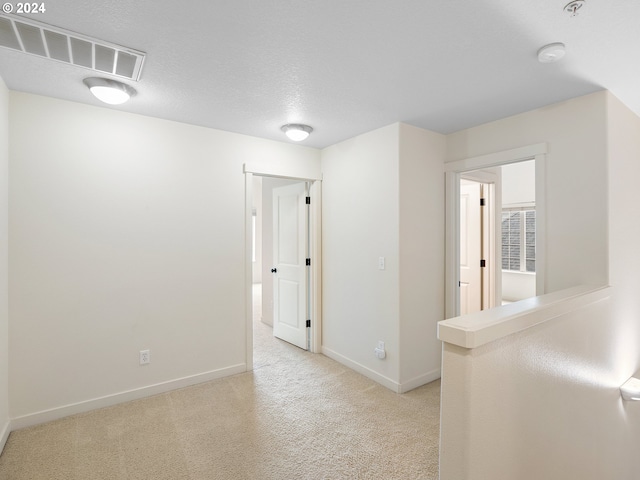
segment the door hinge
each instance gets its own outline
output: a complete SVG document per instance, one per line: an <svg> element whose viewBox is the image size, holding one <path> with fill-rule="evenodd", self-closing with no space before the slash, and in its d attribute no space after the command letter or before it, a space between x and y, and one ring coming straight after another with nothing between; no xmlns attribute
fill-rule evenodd
<svg viewBox="0 0 640 480"><path fill-rule="evenodd" d="M485 206L485 198L480 198L480 206Z"/></svg>
<svg viewBox="0 0 640 480"><path fill-rule="evenodd" d="M309 196L307 196L305 202L306 200L306 204L309 205L311 204L311 197Z"/></svg>
<svg viewBox="0 0 640 480"><path fill-rule="evenodd" d="M311 320L309 319L310 320L306 320L306 327L309 328L311 327Z"/></svg>
<svg viewBox="0 0 640 480"><path fill-rule="evenodd" d="M482 259L480 262L480 267L482 268L486 267L486 260Z"/></svg>
<svg viewBox="0 0 640 480"><path fill-rule="evenodd" d="M308 258L306 260L306 266L310 266L311 264L311 260L312 259Z"/></svg>

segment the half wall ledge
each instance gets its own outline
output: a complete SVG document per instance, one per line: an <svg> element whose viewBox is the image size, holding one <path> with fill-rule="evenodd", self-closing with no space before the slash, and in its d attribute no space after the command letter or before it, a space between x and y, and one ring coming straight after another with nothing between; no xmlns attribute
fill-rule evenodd
<svg viewBox="0 0 640 480"><path fill-rule="evenodd" d="M563 315L609 298L611 294L611 286L582 285L524 300L499 307L438 322L438 338L444 342L466 348L475 348L493 341L513 334Z"/></svg>

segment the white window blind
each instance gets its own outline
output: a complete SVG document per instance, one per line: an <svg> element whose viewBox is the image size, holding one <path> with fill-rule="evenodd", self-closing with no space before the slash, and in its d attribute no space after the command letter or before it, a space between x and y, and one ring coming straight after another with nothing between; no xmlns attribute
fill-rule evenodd
<svg viewBox="0 0 640 480"><path fill-rule="evenodd" d="M502 269L511 271L532 272L536 272L535 259L535 251L536 221L535 210L531 208L519 208L515 209L503 209L502 214Z"/></svg>

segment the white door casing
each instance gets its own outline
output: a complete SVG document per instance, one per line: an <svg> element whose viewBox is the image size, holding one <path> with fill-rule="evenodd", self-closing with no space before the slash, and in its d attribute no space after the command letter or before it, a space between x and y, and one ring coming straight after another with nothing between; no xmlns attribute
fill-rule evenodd
<svg viewBox="0 0 640 480"><path fill-rule="evenodd" d="M306 350L308 346L308 337L306 324L308 277L306 262L308 255L308 219L306 203L307 187L304 182L273 189L273 268L272 273L274 277L273 294L273 332L275 336Z"/></svg>

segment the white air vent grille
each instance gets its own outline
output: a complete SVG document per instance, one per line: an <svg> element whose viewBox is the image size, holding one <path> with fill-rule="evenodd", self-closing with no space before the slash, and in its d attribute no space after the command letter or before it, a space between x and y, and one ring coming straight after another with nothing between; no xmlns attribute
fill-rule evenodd
<svg viewBox="0 0 640 480"><path fill-rule="evenodd" d="M90 69L96 71L137 81L139 80L145 56L143 52L138 51L95 39L20 17L1 15L0 20L0 46L70 64Z"/></svg>

